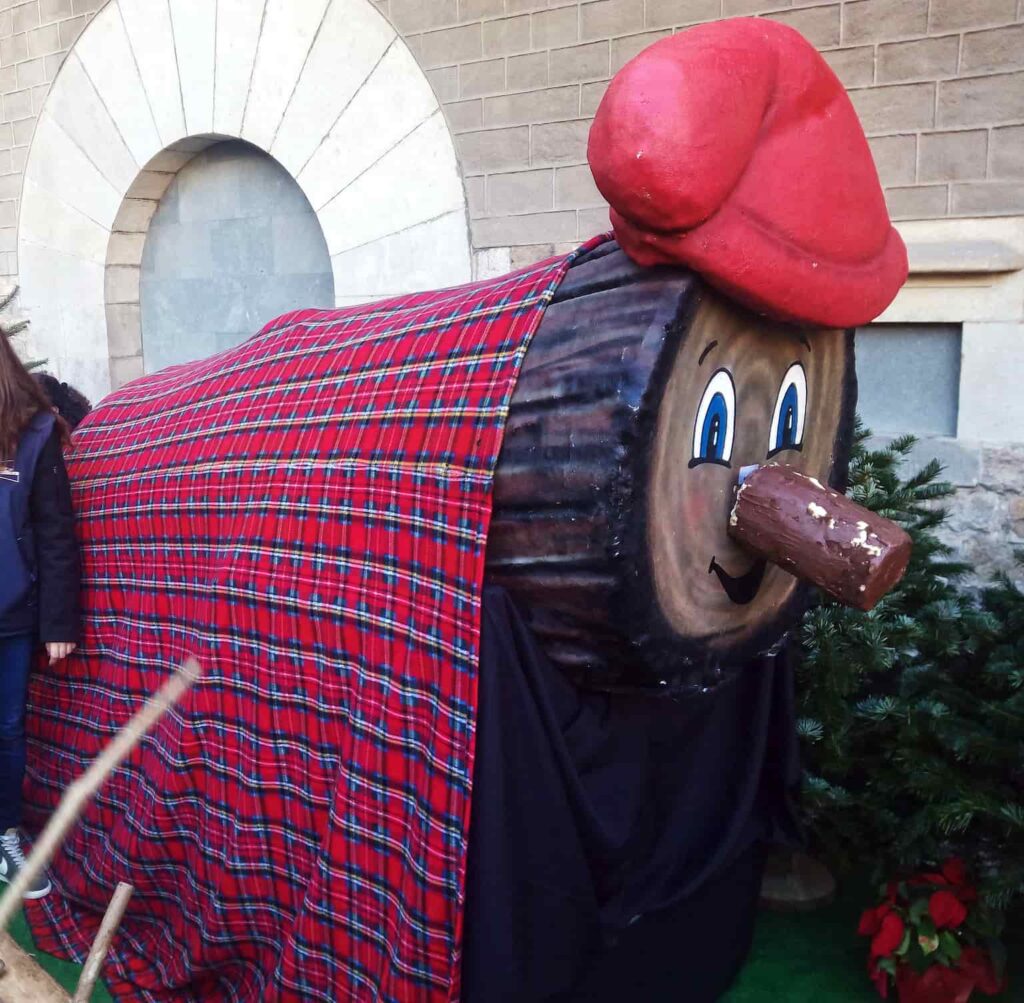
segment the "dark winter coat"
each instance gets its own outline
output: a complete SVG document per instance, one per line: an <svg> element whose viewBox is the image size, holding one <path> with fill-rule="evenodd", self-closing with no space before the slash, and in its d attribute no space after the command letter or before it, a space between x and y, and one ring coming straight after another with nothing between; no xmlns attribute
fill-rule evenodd
<svg viewBox="0 0 1024 1003"><path fill-rule="evenodd" d="M78 642L80 629L79 614L80 564L68 478L63 459L61 438L52 414L40 412L24 432L16 455L0 477L0 552L4 566L0 571L0 637L34 632L41 642Z"/></svg>

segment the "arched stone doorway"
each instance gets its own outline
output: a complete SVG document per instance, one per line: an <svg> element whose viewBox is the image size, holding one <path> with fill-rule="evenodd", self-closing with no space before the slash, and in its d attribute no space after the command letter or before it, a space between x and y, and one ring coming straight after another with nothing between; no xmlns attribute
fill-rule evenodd
<svg viewBox="0 0 1024 1003"><path fill-rule="evenodd" d="M160 201L180 170L198 154L225 139L241 139L274 159L294 179L311 206L325 238L338 306L363 302L391 294L460 283L471 279L471 253L464 191L451 136L431 87L404 42L370 0L119 0L111 0L91 22L68 55L40 113L26 168L18 237L23 309L33 319L31 351L95 399L142 371L139 296L144 247Z"/></svg>

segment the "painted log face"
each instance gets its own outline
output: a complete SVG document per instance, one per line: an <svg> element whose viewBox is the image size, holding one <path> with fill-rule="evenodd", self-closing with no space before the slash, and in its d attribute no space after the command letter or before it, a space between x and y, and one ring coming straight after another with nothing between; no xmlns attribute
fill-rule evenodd
<svg viewBox="0 0 1024 1003"><path fill-rule="evenodd" d="M513 400L495 483L494 512L488 547L488 574L516 596L552 659L583 685L612 689L656 689L670 693L713 686L737 663L775 644L803 608L803 592L795 577L748 551L728 534L739 468L771 459L837 487L844 487L855 400L852 334L833 330L805 330L756 316L712 291L685 268L638 268L612 241L581 258L569 272L530 346Z"/></svg>

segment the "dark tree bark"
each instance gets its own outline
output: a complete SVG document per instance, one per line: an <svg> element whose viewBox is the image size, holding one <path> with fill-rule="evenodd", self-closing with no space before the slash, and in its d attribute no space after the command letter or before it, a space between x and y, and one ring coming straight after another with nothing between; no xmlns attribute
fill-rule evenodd
<svg viewBox="0 0 1024 1003"><path fill-rule="evenodd" d="M623 627L617 605L637 562L626 536L634 536L634 501L643 488L635 483L633 455L648 450L667 369L685 333L686 323L700 295L696 278L680 270L639 268L613 243L606 243L570 269L531 344L514 395L495 479L493 516L487 551L488 576L523 601L524 611L551 658L578 679L602 685L620 681L624 665L637 657Z"/></svg>

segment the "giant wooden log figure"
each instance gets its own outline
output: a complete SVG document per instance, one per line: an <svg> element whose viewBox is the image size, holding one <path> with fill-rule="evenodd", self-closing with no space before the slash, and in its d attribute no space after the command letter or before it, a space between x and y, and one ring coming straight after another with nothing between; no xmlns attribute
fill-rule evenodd
<svg viewBox="0 0 1024 1003"><path fill-rule="evenodd" d="M87 626L83 644L65 669L42 670L35 680L30 801L40 816L170 666L195 655L205 677L103 791L54 865L55 892L31 914L42 947L83 952L117 881L136 887L107 975L118 997L136 1000L439 1000L459 997L468 832L475 771L481 593L485 575L512 595L550 661L584 691L631 691L652 716L674 699L708 693L776 644L799 612L804 580L866 609L903 573L909 544L898 529L841 497L855 405L852 332L885 309L906 276L905 250L888 219L866 141L839 80L797 32L770 21L741 19L694 28L653 45L613 80L590 133L590 166L612 209L613 236L501 279L339 311L298 311L276 320L238 349L139 379L110 396L78 430L72 468L85 558ZM495 984L477 998L518 998Z"/></svg>
<svg viewBox="0 0 1024 1003"><path fill-rule="evenodd" d="M725 299L688 270L642 269L611 242L584 254L564 279L531 344L516 390L496 477L487 563L493 577L523 601L552 658L584 684L613 688L651 688L669 691L712 684L724 668L772 645L801 608L802 590L789 562L799 559L817 585L839 577L854 584L850 604L869 608L879 597L877 584L867 591L868 557L883 557L879 518L861 509L838 525L824 484L842 485L852 433L855 386L852 334L841 330L807 329L768 320ZM763 549L787 536L772 565L754 548L745 514L762 473L744 485L736 514L730 515L741 468L761 462L799 471L809 479L786 482L794 501L781 526L771 525L779 497L769 494L768 509L750 517L765 537ZM900 530L883 545L898 578L910 553L907 537ZM861 521L872 542L858 548ZM733 539L745 531L746 547Z"/></svg>

